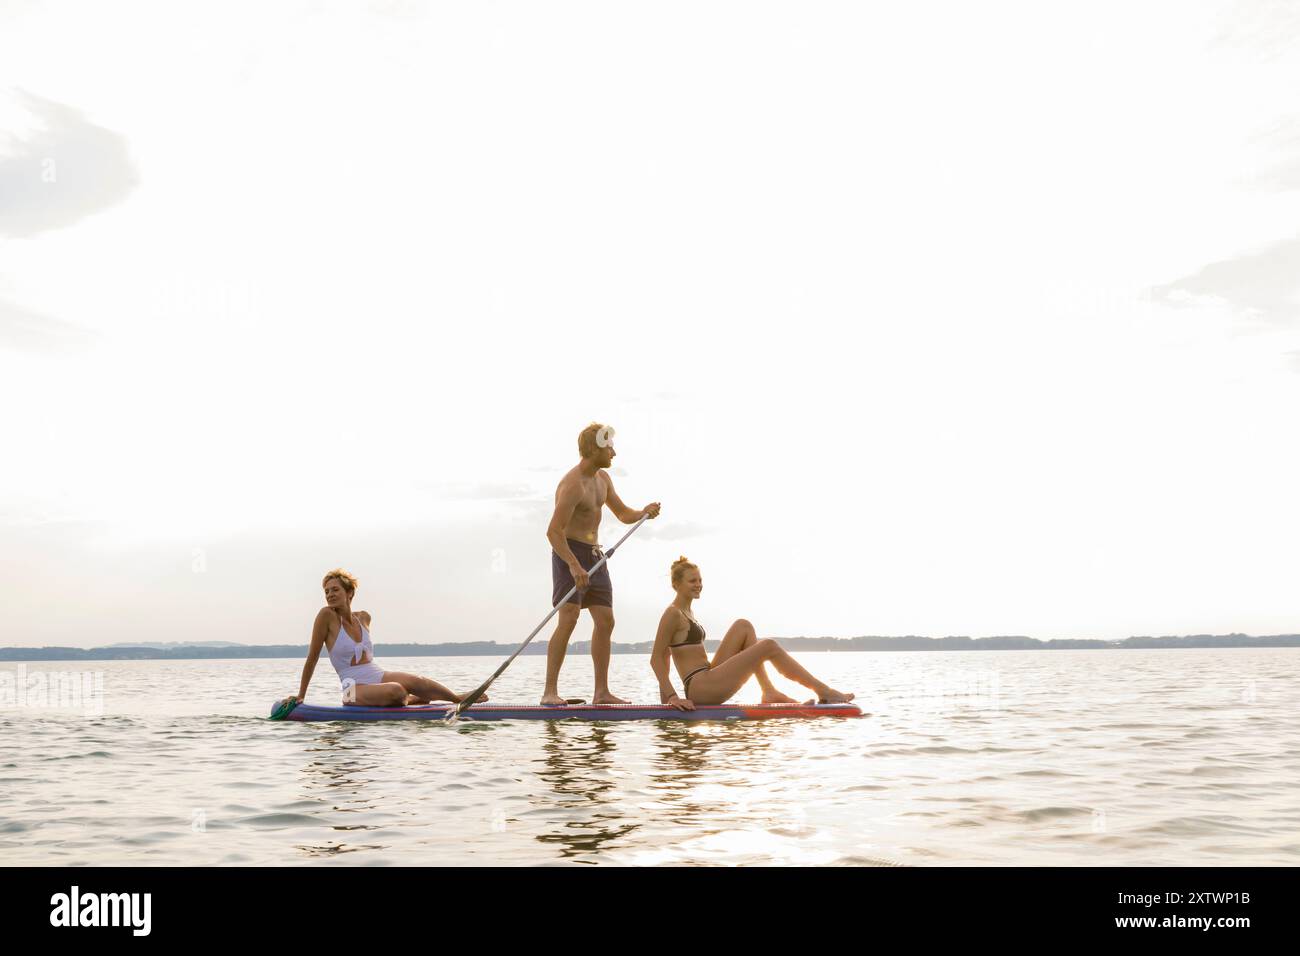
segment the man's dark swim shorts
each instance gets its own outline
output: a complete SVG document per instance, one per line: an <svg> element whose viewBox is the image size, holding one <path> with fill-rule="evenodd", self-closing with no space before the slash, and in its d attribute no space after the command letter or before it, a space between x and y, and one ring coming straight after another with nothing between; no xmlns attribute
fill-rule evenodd
<svg viewBox="0 0 1300 956"><path fill-rule="evenodd" d="M594 606L612 607L612 585L607 563L590 576L589 588L572 596L568 603L578 604L582 608ZM552 550L553 606L558 605L575 583L565 561ZM566 538L568 546L583 569L589 571L604 554L598 546Z"/></svg>

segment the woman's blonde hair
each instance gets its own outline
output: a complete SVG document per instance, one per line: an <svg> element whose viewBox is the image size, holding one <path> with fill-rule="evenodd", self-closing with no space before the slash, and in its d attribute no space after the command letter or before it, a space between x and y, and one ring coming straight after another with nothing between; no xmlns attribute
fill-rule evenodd
<svg viewBox="0 0 1300 956"><path fill-rule="evenodd" d="M698 570L698 566L692 563L682 555L671 564L671 582L674 587L680 583L689 570Z"/></svg>
<svg viewBox="0 0 1300 956"><path fill-rule="evenodd" d="M350 598L354 595L358 586L358 582L357 578L348 572L340 568L337 568L327 572L322 581L323 589L331 578L336 578L338 579Z"/></svg>

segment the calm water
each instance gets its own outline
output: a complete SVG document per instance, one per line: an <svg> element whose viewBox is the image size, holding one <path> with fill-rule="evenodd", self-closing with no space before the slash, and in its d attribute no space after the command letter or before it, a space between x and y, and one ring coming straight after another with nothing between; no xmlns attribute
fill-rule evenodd
<svg viewBox="0 0 1300 956"><path fill-rule="evenodd" d="M808 654L800 658L832 684L855 691L871 718L719 724L516 722L445 727L437 723L302 724L265 721L271 701L295 690L301 661L27 663L26 674L71 672L91 678L78 699L65 681L59 710L29 685L26 702L13 699L17 663L0 666L0 860L5 864L762 864L1295 865L1300 862L1300 649L1244 650ZM426 673L460 689L477 684L498 664L493 658L380 658L385 667ZM520 658L492 690L498 702L535 702L544 661ZM641 701L657 699L646 657L614 657L614 689ZM590 694L590 660L574 656L566 669L565 693ZM317 670L310 701L337 704L337 681L326 663ZM752 683L737 699L757 700Z"/></svg>

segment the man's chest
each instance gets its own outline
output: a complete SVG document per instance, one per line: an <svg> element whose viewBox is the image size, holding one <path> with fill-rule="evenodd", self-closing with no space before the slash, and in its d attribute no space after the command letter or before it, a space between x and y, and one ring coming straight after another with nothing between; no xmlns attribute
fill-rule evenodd
<svg viewBox="0 0 1300 956"><path fill-rule="evenodd" d="M583 482L583 494L579 505L580 509L596 513L600 511L606 501L607 493L604 483L598 479Z"/></svg>

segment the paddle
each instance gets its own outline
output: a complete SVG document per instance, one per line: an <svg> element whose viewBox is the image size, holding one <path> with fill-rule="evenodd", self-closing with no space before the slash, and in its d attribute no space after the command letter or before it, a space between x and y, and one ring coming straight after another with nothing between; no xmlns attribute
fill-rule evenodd
<svg viewBox="0 0 1300 956"><path fill-rule="evenodd" d="M450 711L445 719L450 723L482 696L488 688L507 668L566 602L577 593L576 583L528 636L514 653L480 686L468 694ZM588 575L594 574L637 529L648 519L649 515L643 515L588 571Z"/></svg>

